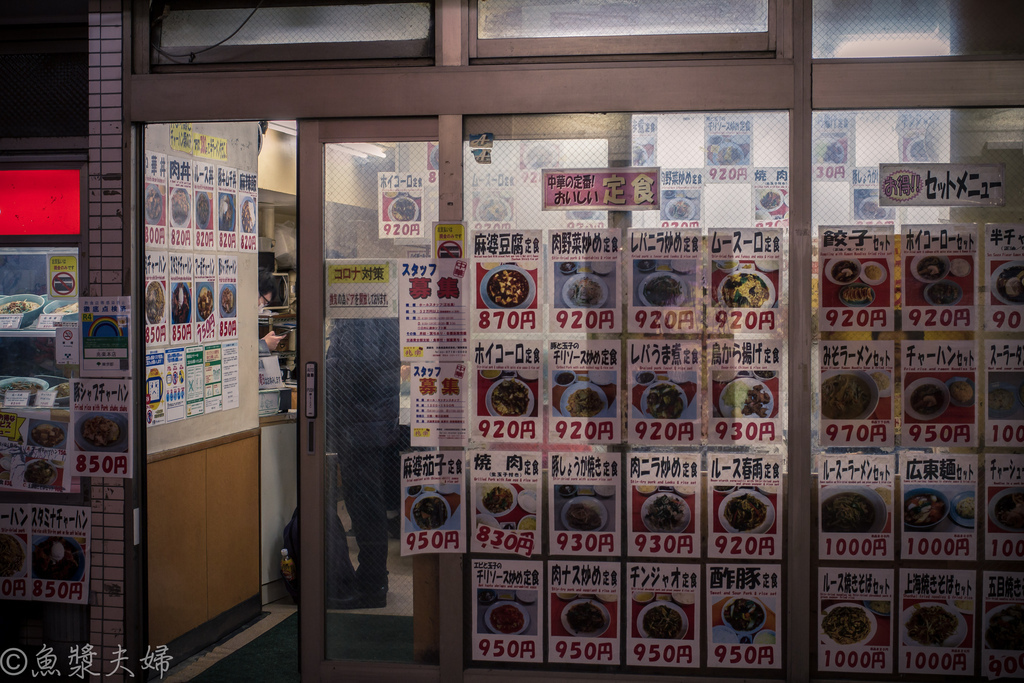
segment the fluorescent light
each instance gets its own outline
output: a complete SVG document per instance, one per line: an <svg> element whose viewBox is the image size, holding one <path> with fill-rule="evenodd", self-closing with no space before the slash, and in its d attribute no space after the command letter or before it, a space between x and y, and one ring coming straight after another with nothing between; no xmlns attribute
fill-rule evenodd
<svg viewBox="0 0 1024 683"><path fill-rule="evenodd" d="M297 136L297 125L295 121L268 121L268 128L288 135Z"/></svg>

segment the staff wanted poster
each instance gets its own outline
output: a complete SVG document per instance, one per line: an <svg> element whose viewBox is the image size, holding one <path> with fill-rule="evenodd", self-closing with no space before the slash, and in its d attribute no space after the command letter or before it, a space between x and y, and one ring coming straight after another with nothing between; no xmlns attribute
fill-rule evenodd
<svg viewBox="0 0 1024 683"><path fill-rule="evenodd" d="M466 408L469 380L469 375L465 363L449 362L415 362L410 364L411 380L410 392L411 400L411 445L415 447L462 447L467 441Z"/></svg>

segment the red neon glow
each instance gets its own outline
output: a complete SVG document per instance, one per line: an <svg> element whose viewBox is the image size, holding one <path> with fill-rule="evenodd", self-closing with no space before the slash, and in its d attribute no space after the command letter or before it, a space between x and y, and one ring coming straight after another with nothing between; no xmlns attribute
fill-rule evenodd
<svg viewBox="0 0 1024 683"><path fill-rule="evenodd" d="M0 170L0 236L21 235L68 235L80 233L81 221L80 171L76 169L57 169L37 170L21 169L17 170Z"/></svg>

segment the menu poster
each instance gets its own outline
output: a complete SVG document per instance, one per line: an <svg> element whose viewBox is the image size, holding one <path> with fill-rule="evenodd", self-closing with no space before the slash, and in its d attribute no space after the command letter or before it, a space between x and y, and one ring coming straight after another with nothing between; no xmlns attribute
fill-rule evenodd
<svg viewBox="0 0 1024 683"><path fill-rule="evenodd" d="M466 403L469 385L466 364L453 362L415 362L410 365L411 377L411 446L416 447L457 447L466 444Z"/></svg>
<svg viewBox="0 0 1024 683"><path fill-rule="evenodd" d="M544 567L542 562L504 559L475 559L471 561L472 591L472 621L474 625L472 640L473 661L538 662L543 660L542 622L543 618Z"/></svg>
<svg viewBox="0 0 1024 683"><path fill-rule="evenodd" d="M705 169L660 168L662 190L659 228L685 228L698 229L702 227L702 194Z"/></svg>
<svg viewBox="0 0 1024 683"><path fill-rule="evenodd" d="M894 418L893 379L895 352L893 341L820 341L819 348L820 387L820 420L819 439L822 446L857 446L890 447L894 445Z"/></svg>
<svg viewBox="0 0 1024 683"><path fill-rule="evenodd" d="M899 673L957 675L971 676L974 672L975 570L929 569L904 569L899 569Z"/></svg>
<svg viewBox="0 0 1024 683"><path fill-rule="evenodd" d="M782 335L779 298L781 292L780 261L782 257L783 231L775 228L763 229L740 228L708 231L708 267L710 274L710 298L707 323L710 334L756 332L763 334Z"/></svg>
<svg viewBox="0 0 1024 683"><path fill-rule="evenodd" d="M551 329L557 331L617 333L621 331L621 307L619 303L619 237L617 231L603 230L567 230L550 232L551 280L552 284Z"/></svg>
<svg viewBox="0 0 1024 683"><path fill-rule="evenodd" d="M466 551L464 498L463 453L456 451L422 451L402 454L401 492L402 497L403 533L401 552L402 556L438 553L462 553Z"/></svg>
<svg viewBox="0 0 1024 683"><path fill-rule="evenodd" d="M942 161L939 156L938 143L938 137L940 126L944 125L948 127L948 112L931 112L907 110L899 111L899 122L897 127L899 154L899 163L925 163ZM947 120L943 121L944 116Z"/></svg>
<svg viewBox="0 0 1024 683"><path fill-rule="evenodd" d="M982 632L982 669L989 679L1002 678L1019 678L1024 676L1024 639L1021 628L1024 623L1024 573L1003 571L999 572L984 571L983 578L982 620L979 627Z"/></svg>
<svg viewBox="0 0 1024 683"><path fill-rule="evenodd" d="M17 600L31 600L32 590L30 574L32 556L29 543L30 537L28 525L32 511L32 504L0 504L0 557L3 563L2 569L3 579L0 583L0 599Z"/></svg>
<svg viewBox="0 0 1024 683"><path fill-rule="evenodd" d="M167 176L168 168L166 155L147 150L145 154L144 167L145 196L144 201L144 244L147 250L152 249L167 249Z"/></svg>
<svg viewBox="0 0 1024 683"><path fill-rule="evenodd" d="M492 342L477 340L474 348L475 366L475 382L472 414L473 436L493 442L534 443L542 440L543 421L539 414L542 401L541 369L542 365L540 342L521 341L514 343Z"/></svg>
<svg viewBox="0 0 1024 683"><path fill-rule="evenodd" d="M36 504L31 507L31 518L26 522L31 533L31 547L24 550L31 556L31 599L40 601L87 604L89 595L89 578L91 534L91 508L60 505L44 505ZM20 524L26 524L25 520L21 519Z"/></svg>
<svg viewBox="0 0 1024 683"><path fill-rule="evenodd" d="M186 356L185 346L165 349L164 363L165 421L169 423L184 419L186 415Z"/></svg>
<svg viewBox="0 0 1024 683"><path fill-rule="evenodd" d="M257 212L258 178L256 172L249 172L238 170L238 179L237 207L238 217L238 249L242 252L256 252L258 248L258 216Z"/></svg>
<svg viewBox="0 0 1024 683"><path fill-rule="evenodd" d="M27 491L49 493L65 491L71 487L71 473L66 469L68 436L70 429L66 411L53 411L7 410L0 413L0 491Z"/></svg>
<svg viewBox="0 0 1024 683"><path fill-rule="evenodd" d="M751 116L742 114L725 114L723 115L706 115L705 120L705 154L709 182L749 182L748 169L751 163L753 122Z"/></svg>
<svg viewBox="0 0 1024 683"><path fill-rule="evenodd" d="M168 272L169 256L167 252L163 252L152 249L147 249L144 256L145 300L145 324L144 333L146 348L168 344L169 339L168 308L167 302L169 289Z"/></svg>
<svg viewBox="0 0 1024 683"><path fill-rule="evenodd" d="M388 172L378 172L377 199L379 209L378 238L427 238L428 234L425 230L423 215L423 178L417 175Z"/></svg>
<svg viewBox="0 0 1024 683"><path fill-rule="evenodd" d="M703 301L703 259L701 255L701 236L698 230L664 228L666 229L628 229L629 248L628 285L629 292L628 331L658 333L695 333L701 329Z"/></svg>
<svg viewBox="0 0 1024 683"><path fill-rule="evenodd" d="M494 171L483 175L485 187L474 188L471 193L470 220L469 226L471 230L508 230L514 227L516 223L515 206L515 193L514 180L505 174ZM505 179L501 184L494 180L492 187L492 178L498 177ZM480 179L481 175L478 171L475 178ZM528 175L534 175L539 177L539 173L532 173Z"/></svg>
<svg viewBox="0 0 1024 683"><path fill-rule="evenodd" d="M989 560L1024 560L1024 454L986 454L984 458L986 487L984 500L986 513L985 558Z"/></svg>
<svg viewBox="0 0 1024 683"><path fill-rule="evenodd" d="M782 661L782 614L780 607L782 580L781 564L722 564L708 563L707 568L707 622L709 631L707 661L709 668L781 669Z"/></svg>
<svg viewBox="0 0 1024 683"><path fill-rule="evenodd" d="M187 418L197 417L204 414L205 400L205 375L204 346L186 346L185 353L185 413Z"/></svg>
<svg viewBox="0 0 1024 683"><path fill-rule="evenodd" d="M819 514L818 559L889 560L894 557L893 510L895 463L893 455L875 455L849 454L845 455L820 455L818 463L818 487Z"/></svg>
<svg viewBox="0 0 1024 683"><path fill-rule="evenodd" d="M782 557L782 532L783 526L781 501L782 458L772 455L738 455L718 453L708 453L708 508L711 519L708 540L708 556L712 558L745 558L778 559Z"/></svg>
<svg viewBox="0 0 1024 683"><path fill-rule="evenodd" d="M228 410L238 408L240 399L239 384L239 343L235 341L221 344L222 363L222 410Z"/></svg>
<svg viewBox="0 0 1024 683"><path fill-rule="evenodd" d="M903 535L901 557L905 559L922 559L967 560L976 558L976 536L975 527L977 486L978 482L976 455L932 455L910 452L901 454L902 483L903 501L902 505Z"/></svg>
<svg viewBox="0 0 1024 683"><path fill-rule="evenodd" d="M985 229L985 250L987 269L984 283L987 289L985 329L999 331L1018 331L1024 329L1024 224L986 224Z"/></svg>
<svg viewBox="0 0 1024 683"><path fill-rule="evenodd" d="M214 216L214 201L216 194L216 174L214 165L198 159L194 159L193 187L194 191L194 210L193 223L195 227L195 250L212 251L218 249Z"/></svg>
<svg viewBox="0 0 1024 683"><path fill-rule="evenodd" d="M194 288L196 300L194 330L196 341L200 343L204 343L217 339L218 330L216 308L215 294L218 290L217 281L218 259L216 254L194 254Z"/></svg>
<svg viewBox="0 0 1024 683"><path fill-rule="evenodd" d="M772 444L781 433L780 405L784 385L780 380L784 358L781 340L755 339L751 340L709 340L707 353L710 381L711 414L708 435L710 444Z"/></svg>
<svg viewBox="0 0 1024 683"><path fill-rule="evenodd" d="M237 256L232 254L218 254L216 258L217 270L217 288L214 303L215 317L218 325L217 336L221 339L234 339L238 338L237 315L237 292L239 268Z"/></svg>
<svg viewBox="0 0 1024 683"><path fill-rule="evenodd" d="M146 371L145 383L146 389L145 401L146 411L146 428L164 424L166 417L165 377L166 373L165 350L148 350L145 355Z"/></svg>
<svg viewBox="0 0 1024 683"><path fill-rule="evenodd" d="M170 252L168 256L168 273L170 293L168 304L170 308L170 341L175 344L194 341L193 317L194 301L194 255L190 253L182 253Z"/></svg>
<svg viewBox="0 0 1024 683"><path fill-rule="evenodd" d="M543 240L541 231L481 231L473 233L473 270L474 276L472 322L475 333L542 332L543 321L538 319L541 264Z"/></svg>
<svg viewBox="0 0 1024 683"><path fill-rule="evenodd" d="M195 243L194 239L193 214L193 160L189 158L168 157L168 186L169 198L168 211L170 228L169 233L169 248L187 251L194 249Z"/></svg>
<svg viewBox="0 0 1024 683"><path fill-rule="evenodd" d="M629 612L626 628L626 641L627 664L634 665L695 668L699 666L700 631L699 627L700 607L699 565L679 564L627 563L628 578Z"/></svg>
<svg viewBox="0 0 1024 683"><path fill-rule="evenodd" d="M658 119L657 115L650 116L635 115L631 116L631 138L632 142L631 167L646 167L657 166L657 153Z"/></svg>
<svg viewBox="0 0 1024 683"><path fill-rule="evenodd" d="M814 114L812 129L812 152L813 156L812 177L815 182L847 182L850 162L854 155L855 117L848 113L819 112Z"/></svg>
<svg viewBox="0 0 1024 683"><path fill-rule="evenodd" d="M622 587L621 566L618 562L548 561L549 618L548 627L548 661L581 664L618 664L620 660L620 626L619 603Z"/></svg>
<svg viewBox="0 0 1024 683"><path fill-rule="evenodd" d="M549 422L549 440L558 443L617 443L621 441L618 399L620 340L588 340L581 341L550 341L548 365L551 375L551 418Z"/></svg>
<svg viewBox="0 0 1024 683"><path fill-rule="evenodd" d="M133 474L133 458L130 448L133 441L131 416L134 409L132 380L122 378L81 378L71 380L71 428L73 445L68 445L68 456L73 459L73 474L77 476L96 476L122 478L131 478Z"/></svg>
<svg viewBox="0 0 1024 683"><path fill-rule="evenodd" d="M879 195L879 166L872 167L856 167L852 169L852 205L851 209L855 224L860 225L894 225L896 214L895 207L881 205Z"/></svg>
<svg viewBox="0 0 1024 683"><path fill-rule="evenodd" d="M754 169L754 181L752 187L752 197L754 218L753 227L758 228L787 228L789 224L789 195L789 169L785 167L771 167Z"/></svg>
<svg viewBox="0 0 1024 683"><path fill-rule="evenodd" d="M974 331L977 326L976 306L978 237L976 225L971 224L944 224L940 225L904 225L902 260L903 264L902 303L903 307L902 330L955 330Z"/></svg>
<svg viewBox="0 0 1024 683"><path fill-rule="evenodd" d="M223 388L221 344L208 344L203 347L204 379L204 415L222 410L222 400Z"/></svg>
<svg viewBox="0 0 1024 683"><path fill-rule="evenodd" d="M629 467L627 496L628 554L635 557L680 558L699 557L701 552L701 536L700 455L696 453L642 453L627 453Z"/></svg>
<svg viewBox="0 0 1024 683"><path fill-rule="evenodd" d="M238 169L224 166L217 166L217 243L219 252L234 251L238 249L238 224L237 211Z"/></svg>
<svg viewBox="0 0 1024 683"><path fill-rule="evenodd" d="M627 341L629 354L629 378L628 382L630 403L628 425L630 442L658 445L699 445L701 440L701 346L699 341L655 340L631 339Z"/></svg>
<svg viewBox="0 0 1024 683"><path fill-rule="evenodd" d="M549 525L549 553L555 555L619 555L621 551L621 536L619 524L620 476L621 454L605 452L550 453L548 497Z"/></svg>
<svg viewBox="0 0 1024 683"><path fill-rule="evenodd" d="M976 341L960 340L907 340L902 343L902 403L903 407L902 446L932 447L947 446L975 447L977 443L977 409L976 404L977 350Z"/></svg>
<svg viewBox="0 0 1024 683"><path fill-rule="evenodd" d="M987 440L990 445L1000 447L1024 445L1024 341L1020 340L1004 339L1000 340L985 340L983 350L987 360L987 423L988 427Z"/></svg>
<svg viewBox="0 0 1024 683"><path fill-rule="evenodd" d="M464 293L467 283L467 261L460 259L434 259L402 259L398 262L399 286L400 330L403 360L438 360L459 361L464 359L468 351L467 302Z"/></svg>
<svg viewBox="0 0 1024 683"><path fill-rule="evenodd" d="M818 632L817 667L819 671L834 671L848 673L880 673L891 674L893 666L892 654L892 608L894 596L894 574L892 569L819 567Z"/></svg>
<svg viewBox="0 0 1024 683"><path fill-rule="evenodd" d="M821 331L892 331L894 327L895 240L892 227L824 226L820 228L819 269L819 306L818 324Z"/></svg>
<svg viewBox="0 0 1024 683"><path fill-rule="evenodd" d="M541 511L541 453L487 452L478 451L470 454L469 462L471 495L474 503L470 513L473 532L471 551L478 552L511 553L529 557L540 550L540 531L543 527Z"/></svg>

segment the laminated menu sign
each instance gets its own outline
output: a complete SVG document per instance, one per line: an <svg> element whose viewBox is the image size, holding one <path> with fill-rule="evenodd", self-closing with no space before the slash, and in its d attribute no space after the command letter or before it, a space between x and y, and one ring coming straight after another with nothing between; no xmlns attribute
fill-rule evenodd
<svg viewBox="0 0 1024 683"><path fill-rule="evenodd" d="M627 563L627 582L629 613L625 615L627 664L666 667L698 667L700 663L699 649L700 637L700 566L696 564Z"/></svg>
<svg viewBox="0 0 1024 683"><path fill-rule="evenodd" d="M987 287L985 329L999 331L1018 331L1024 329L1024 223L1016 224L986 224L985 229L985 253L987 265L984 282Z"/></svg>
<svg viewBox="0 0 1024 683"><path fill-rule="evenodd" d="M238 260L236 255L230 254L218 254L216 258L217 268L217 282L216 297L214 301L215 316L218 325L217 336L221 339L234 339L238 338L237 315Z"/></svg>
<svg viewBox="0 0 1024 683"><path fill-rule="evenodd" d="M708 258L710 299L708 309L708 331L712 333L733 333L756 332L763 334L781 335L782 323L779 298L783 284L779 267L782 256L782 230L777 228L759 229L710 230L708 237Z"/></svg>
<svg viewBox="0 0 1024 683"><path fill-rule="evenodd" d="M544 566L542 562L504 559L473 559L471 566L472 583L473 661L540 662L543 658L542 626L543 622Z"/></svg>
<svg viewBox="0 0 1024 683"><path fill-rule="evenodd" d="M62 505L42 505L36 504L31 507L31 515L27 522L31 545L25 551L31 555L31 587L27 586L32 600L80 604L88 604L89 591L91 531L91 509L87 507L73 507Z"/></svg>
<svg viewBox="0 0 1024 683"><path fill-rule="evenodd" d="M917 559L970 560L976 557L976 532L975 527L977 486L978 482L977 459L975 455L932 455L910 452L901 454L903 539L900 556L905 559Z"/></svg>
<svg viewBox="0 0 1024 683"><path fill-rule="evenodd" d="M379 211L378 238L423 238L428 236L424 228L423 209L424 198L423 177L416 175L391 172L379 172L377 186L377 203Z"/></svg>
<svg viewBox="0 0 1024 683"><path fill-rule="evenodd" d="M212 251L218 249L214 216L214 201L216 190L216 181L215 166L205 161L194 159L193 187L194 191L194 210L193 223L195 227L195 250Z"/></svg>
<svg viewBox="0 0 1024 683"><path fill-rule="evenodd" d="M982 602L981 612L983 616L979 628L982 633L982 658L981 669L989 679L1002 678L1024 678L1024 608L1024 573L1002 571L996 572L984 571L983 575Z"/></svg>
<svg viewBox="0 0 1024 683"><path fill-rule="evenodd" d="M892 227L824 226L820 228L821 241L819 255L819 307L818 324L821 331L892 331L894 327L894 291L895 269L894 265L895 241Z"/></svg>
<svg viewBox="0 0 1024 683"><path fill-rule="evenodd" d="M258 248L258 218L257 207L258 183L257 173L238 170L237 210L238 214L238 249L242 252L256 252Z"/></svg>
<svg viewBox="0 0 1024 683"><path fill-rule="evenodd" d="M478 552L509 553L530 557L540 550L540 532L543 522L541 511L541 454L537 452L517 452L479 451L469 454L470 492L474 505L470 508L472 536L471 551Z"/></svg>
<svg viewBox="0 0 1024 683"><path fill-rule="evenodd" d="M659 228L685 228L698 229L702 227L702 199L705 169L701 168L694 169L678 168L661 168L660 173L662 189Z"/></svg>
<svg viewBox="0 0 1024 683"><path fill-rule="evenodd" d="M165 421L169 423L184 419L186 415L186 354L185 347L167 348L164 357L165 373L164 377L165 405Z"/></svg>
<svg viewBox="0 0 1024 683"><path fill-rule="evenodd" d="M635 557L680 558L699 557L701 550L701 533L700 454L634 452L627 454L629 469L628 473L627 504L628 554Z"/></svg>
<svg viewBox="0 0 1024 683"><path fill-rule="evenodd" d="M903 225L903 281L902 285L903 305L902 325L904 330L959 330L972 331L977 328L976 306L978 237L976 225L971 224L944 224L940 225Z"/></svg>
<svg viewBox="0 0 1024 683"><path fill-rule="evenodd" d="M621 440L618 395L620 342L616 340L588 340L581 341L550 341L548 364L551 380L551 417L549 421L549 440L558 443L617 443Z"/></svg>
<svg viewBox="0 0 1024 683"><path fill-rule="evenodd" d="M473 436L493 442L534 443L542 440L543 421L539 414L542 401L541 369L542 365L540 342L519 341L514 343L492 342L477 339L474 347L475 375L474 390L471 409Z"/></svg>
<svg viewBox="0 0 1024 683"><path fill-rule="evenodd" d="M750 182L749 171L752 155L753 121L749 115L725 114L723 115L706 115L705 120L705 153L709 182L729 183Z"/></svg>
<svg viewBox="0 0 1024 683"><path fill-rule="evenodd" d="M817 667L819 671L833 671L847 673L868 673L891 674L893 668L892 651L892 610L894 595L894 574L892 569L833 567L819 567Z"/></svg>
<svg viewBox="0 0 1024 683"><path fill-rule="evenodd" d="M976 570L926 569L899 569L898 596L899 641L898 673L957 675L971 676L974 672L975 590Z"/></svg>
<svg viewBox="0 0 1024 683"><path fill-rule="evenodd" d="M468 351L467 306L465 290L469 282L467 275L467 261L460 259L402 259L398 264L399 287L400 327L403 360L462 360Z"/></svg>
<svg viewBox="0 0 1024 683"><path fill-rule="evenodd" d="M1024 560L1024 454L986 454L984 458L986 487L984 500L986 513L985 558L989 560Z"/></svg>
<svg viewBox="0 0 1024 683"><path fill-rule="evenodd" d="M977 350L976 341L946 340L903 341L901 350L902 362L903 446L933 447L942 446L959 446L972 447L977 444L977 409L976 404Z"/></svg>
<svg viewBox="0 0 1024 683"><path fill-rule="evenodd" d="M628 393L630 404L628 415L629 442L659 445L699 445L701 440L701 346L699 341L629 339L627 343L629 367Z"/></svg>
<svg viewBox="0 0 1024 683"><path fill-rule="evenodd" d="M144 256L145 300L145 326L144 333L146 347L160 346L169 343L169 321L167 301L169 289L168 272L169 256L167 252L147 249Z"/></svg>
<svg viewBox="0 0 1024 683"><path fill-rule="evenodd" d="M658 115L646 116L632 115L631 120L631 141L632 145L631 160L631 166L653 166L657 164Z"/></svg>
<svg viewBox="0 0 1024 683"><path fill-rule="evenodd" d="M789 169L784 167L755 168L752 189L753 215L754 221L752 225L756 228L786 228L789 224Z"/></svg>
<svg viewBox="0 0 1024 683"><path fill-rule="evenodd" d="M170 293L168 304L170 308L170 342L175 344L193 341L194 337L193 325L194 293L193 281L194 269L194 254L188 253L169 252L168 257L168 273Z"/></svg>
<svg viewBox="0 0 1024 683"><path fill-rule="evenodd" d="M466 551L465 532L463 453L455 451L421 451L402 454L401 488L402 504L402 555L445 553L462 553Z"/></svg>
<svg viewBox="0 0 1024 683"><path fill-rule="evenodd" d="M472 318L473 331L480 333L525 332L541 332L544 322L538 318L542 247L542 233L538 231L499 231L473 232L472 254L475 260L472 265L474 276Z"/></svg>
<svg viewBox="0 0 1024 683"><path fill-rule="evenodd" d="M892 447L894 443L894 418L893 379L895 352L893 341L852 341L821 341L819 346L820 390L820 420L819 439L822 446L846 446L861 445L877 447Z"/></svg>
<svg viewBox="0 0 1024 683"><path fill-rule="evenodd" d="M896 214L895 208L880 201L879 192L879 170L880 166L871 167L854 167L851 174L852 196L852 202L851 211L856 225L894 225Z"/></svg>
<svg viewBox="0 0 1024 683"><path fill-rule="evenodd" d="M746 340L712 340L708 342L707 357L710 379L711 416L708 431L709 444L771 444L781 432L780 409L782 384L780 377L784 357L781 340L763 339Z"/></svg>
<svg viewBox="0 0 1024 683"><path fill-rule="evenodd" d="M782 583L781 564L721 564L709 563L706 568L707 578L706 591L708 640L707 664L710 668L780 669L782 662L782 613L779 608Z"/></svg>
<svg viewBox="0 0 1024 683"><path fill-rule="evenodd" d="M552 560L548 562L548 635L548 661L579 664L618 664L620 660L620 617L619 608L622 589L621 567L620 563Z"/></svg>
<svg viewBox="0 0 1024 683"><path fill-rule="evenodd" d="M474 174L470 198L470 219L469 226L472 231L483 230L511 230L516 224L516 213L515 178L511 175L489 170Z"/></svg>
<svg viewBox="0 0 1024 683"><path fill-rule="evenodd" d="M659 169L655 168L618 167L614 168L593 168L562 170L548 169L542 170L543 211L603 210L614 211L633 211L658 210L660 206Z"/></svg>
<svg viewBox="0 0 1024 683"><path fill-rule="evenodd" d="M701 236L698 230L664 228L666 229L632 229L628 231L629 248L628 283L628 332L691 333L700 330L702 318L703 259L700 252Z"/></svg>
<svg viewBox="0 0 1024 683"><path fill-rule="evenodd" d="M133 470L131 448L132 441L133 381L124 378L72 379L71 418L73 445L68 446L69 456L72 460L73 474L77 476L94 476L124 478L131 478Z"/></svg>
<svg viewBox="0 0 1024 683"><path fill-rule="evenodd" d="M167 156L163 154L147 150L145 153L144 168L145 187L144 210L144 244L147 249L167 249Z"/></svg>
<svg viewBox="0 0 1024 683"><path fill-rule="evenodd" d="M219 252L234 251L238 249L238 223L237 210L238 170L234 168L225 166L218 166L216 170L217 174L217 244Z"/></svg>
<svg viewBox="0 0 1024 683"><path fill-rule="evenodd" d="M888 560L894 558L893 509L895 462L893 455L850 454L846 455L820 455L818 462L818 486L819 516L818 553L819 559Z"/></svg>
<svg viewBox="0 0 1024 683"><path fill-rule="evenodd" d="M168 157L168 185L169 249L191 251L195 247L193 220L193 160L189 158Z"/></svg>
<svg viewBox="0 0 1024 683"><path fill-rule="evenodd" d="M217 273L218 269L217 254L195 254L194 259L194 280L195 302L194 331L196 342L204 343L217 339L218 330L215 294L218 290L217 281Z"/></svg>
<svg viewBox="0 0 1024 683"><path fill-rule="evenodd" d="M848 113L819 112L814 114L812 129L812 177L815 182L847 182L849 164L854 152L855 117Z"/></svg>
<svg viewBox="0 0 1024 683"><path fill-rule="evenodd" d="M549 527L549 553L553 555L618 555L621 551L621 533L619 525L621 455L617 453L587 452L550 453L548 496Z"/></svg>
<svg viewBox="0 0 1024 683"><path fill-rule="evenodd" d="M415 447L457 447L466 444L466 405L469 382L465 363L449 362L413 362L410 367L411 421L411 445Z"/></svg>
<svg viewBox="0 0 1024 683"><path fill-rule="evenodd" d="M595 332L617 333L621 331L621 307L619 301L619 236L617 231L601 230L567 230L550 232L551 281L552 285L550 323L552 331Z"/></svg>
<svg viewBox="0 0 1024 683"><path fill-rule="evenodd" d="M986 436L988 444L999 447L1024 445L1024 340L1016 339L984 340L983 349L987 363L987 399L986 403L988 432Z"/></svg>
<svg viewBox="0 0 1024 683"><path fill-rule="evenodd" d="M29 491L39 493L54 493L69 490L72 476L67 465L68 436L71 432L66 411L40 411L7 409L0 412L0 491Z"/></svg>
<svg viewBox="0 0 1024 683"><path fill-rule="evenodd" d="M167 371L166 364L166 353L163 349L147 351L145 355L146 369L145 385L146 391L145 399L146 417L146 428L163 424L166 420L165 376Z"/></svg>
<svg viewBox="0 0 1024 683"><path fill-rule="evenodd" d="M783 527L781 500L782 465L780 457L767 455L737 455L717 453L708 455L708 510L711 517L708 539L708 556L714 558L748 558L777 559L782 557L782 531Z"/></svg>

